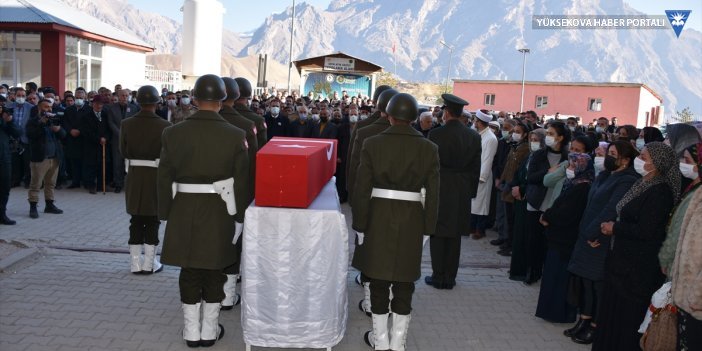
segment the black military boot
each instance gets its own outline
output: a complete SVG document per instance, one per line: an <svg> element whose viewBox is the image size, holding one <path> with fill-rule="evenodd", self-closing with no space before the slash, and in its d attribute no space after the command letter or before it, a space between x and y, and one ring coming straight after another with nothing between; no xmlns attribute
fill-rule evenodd
<svg viewBox="0 0 702 351"><path fill-rule="evenodd" d="M573 342L580 344L589 344L593 343L596 331L596 327L594 327L589 323L585 323L585 325L575 334L571 338Z"/></svg>
<svg viewBox="0 0 702 351"><path fill-rule="evenodd" d="M46 204L44 212L45 213L61 214L64 212L63 211L55 206L53 200L46 200Z"/></svg>
<svg viewBox="0 0 702 351"><path fill-rule="evenodd" d="M5 211L4 210L0 212L0 224L7 225L15 225L16 223L16 221L12 220L8 217L7 216Z"/></svg>
<svg viewBox="0 0 702 351"><path fill-rule="evenodd" d="M568 337L572 337L580 331L585 325L590 323L590 319L585 319L579 318L575 325L571 328L567 329L563 332L564 335Z"/></svg>
<svg viewBox="0 0 702 351"><path fill-rule="evenodd" d="M37 202L30 202L30 207L29 216L34 219L39 217L37 209Z"/></svg>

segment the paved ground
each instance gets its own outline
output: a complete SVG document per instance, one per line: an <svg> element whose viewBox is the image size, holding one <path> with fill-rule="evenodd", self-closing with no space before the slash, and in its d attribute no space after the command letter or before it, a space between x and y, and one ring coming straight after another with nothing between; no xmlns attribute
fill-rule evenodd
<svg viewBox="0 0 702 351"><path fill-rule="evenodd" d="M91 195L81 190L62 190L57 192L57 205L66 211L63 215L42 214L44 204L40 204L40 219L29 219L25 189L13 188L11 194L8 215L19 222L17 226L0 226L0 242L5 245L39 247L41 254L11 267L8 271L0 273L0 350L188 350L181 338L182 316L178 295L178 268L168 267L161 273L151 276L137 276L129 273L126 251L128 217L124 212L123 194ZM529 287L506 279L508 260L495 254L495 250L484 239L477 242L464 237L457 287L452 290L436 290L418 282L414 300L414 308L407 350L554 350L587 350L562 336L562 330L567 326L548 323L533 316L538 295L538 286ZM362 340L363 333L370 328L370 320L355 307L362 296L362 289L352 282L356 272L351 270L349 274L349 318L345 337L334 350L368 350ZM225 338L211 350L244 350L239 309L221 313L220 321L226 328ZM423 272L430 273L428 252L425 248ZM349 209L345 205L344 212L348 215Z"/></svg>

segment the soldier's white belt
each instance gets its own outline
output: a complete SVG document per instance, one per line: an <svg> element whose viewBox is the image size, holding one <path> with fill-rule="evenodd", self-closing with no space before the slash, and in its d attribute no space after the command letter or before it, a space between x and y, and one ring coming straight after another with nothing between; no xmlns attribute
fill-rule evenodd
<svg viewBox="0 0 702 351"><path fill-rule="evenodd" d="M219 194L226 205L228 214L234 216L237 212L235 201L234 187L234 178L229 178L229 179L218 181L211 184L200 184L174 183L172 184L173 196L174 198L177 192L186 193L209 194Z"/></svg>
<svg viewBox="0 0 702 351"><path fill-rule="evenodd" d="M426 189L422 188L420 192L410 192L394 190L377 188L372 189L371 197L399 200L418 202L421 202L422 206L424 206L425 199L426 193Z"/></svg>
<svg viewBox="0 0 702 351"><path fill-rule="evenodd" d="M130 166L142 167L146 167L157 168L159 163L159 159L153 160L145 160L129 159L125 159L125 171L128 172Z"/></svg>

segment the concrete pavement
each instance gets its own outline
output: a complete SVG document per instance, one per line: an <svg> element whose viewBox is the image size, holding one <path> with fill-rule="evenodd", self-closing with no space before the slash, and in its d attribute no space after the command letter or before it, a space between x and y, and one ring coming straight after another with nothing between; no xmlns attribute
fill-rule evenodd
<svg viewBox="0 0 702 351"><path fill-rule="evenodd" d="M66 212L61 215L44 214L40 202L40 219L29 219L25 188L13 188L8 206L8 215L19 222L17 226L0 226L0 241L39 248L41 253L17 264L0 274L0 350L188 350L180 336L183 322L178 293L178 271L176 267L166 267L162 273L150 276L130 275L127 255L115 251L127 251L128 217L124 211L124 194L91 195L82 190L57 190L57 205ZM418 281L414 301L414 307L407 350L585 350L589 347L576 345L562 335L562 330L569 326L548 323L534 317L539 285L529 287L507 279L508 259L498 256L485 238L479 241L464 238L457 286L452 290L435 290ZM345 338L333 350L369 350L362 341L363 333L371 327L370 319L356 309L363 290L353 282L356 272L352 269L349 274L349 316ZM220 319L226 330L224 338L211 350L244 350L239 307L222 313ZM424 254L422 270L426 274L430 272L428 246ZM343 206L348 220L350 208Z"/></svg>

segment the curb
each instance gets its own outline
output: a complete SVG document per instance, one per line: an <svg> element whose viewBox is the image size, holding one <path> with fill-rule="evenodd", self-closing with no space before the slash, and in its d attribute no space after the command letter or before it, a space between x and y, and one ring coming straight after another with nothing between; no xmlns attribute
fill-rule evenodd
<svg viewBox="0 0 702 351"><path fill-rule="evenodd" d="M4 272L8 270L12 266L22 261L38 256L40 252L37 248L26 248L20 250L1 260L0 261L0 272Z"/></svg>

